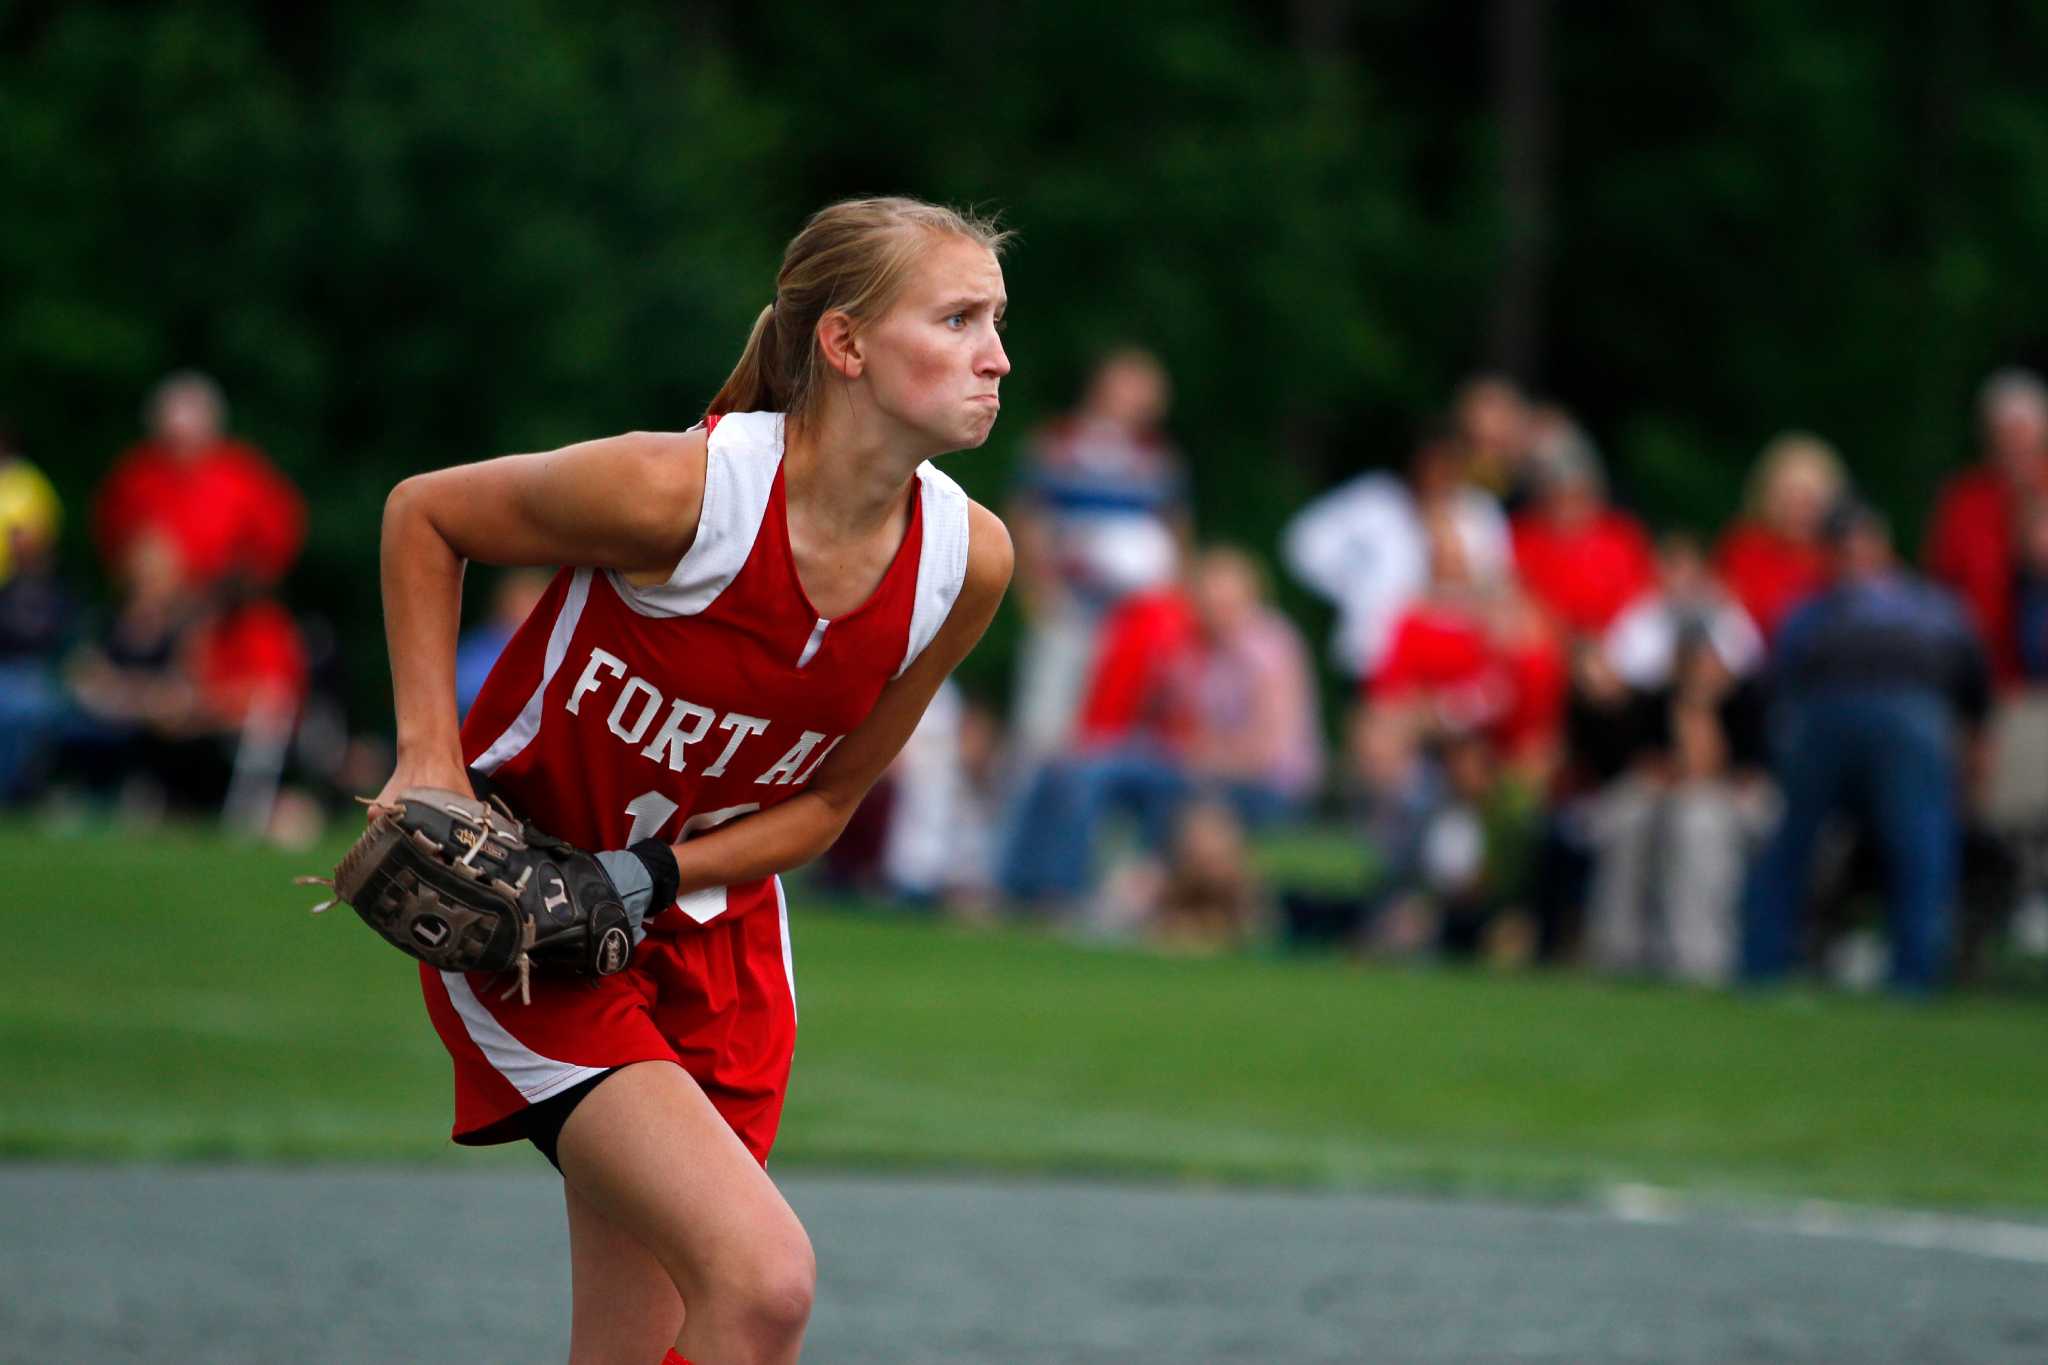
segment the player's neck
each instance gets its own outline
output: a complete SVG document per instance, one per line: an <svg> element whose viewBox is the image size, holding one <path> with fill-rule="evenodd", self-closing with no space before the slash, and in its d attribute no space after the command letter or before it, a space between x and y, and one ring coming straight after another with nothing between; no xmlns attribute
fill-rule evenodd
<svg viewBox="0 0 2048 1365"><path fill-rule="evenodd" d="M865 421L843 404L829 404L813 420L789 426L784 455L784 492L793 506L800 506L808 522L853 536L874 530L896 517L923 453L903 448L899 433Z"/></svg>

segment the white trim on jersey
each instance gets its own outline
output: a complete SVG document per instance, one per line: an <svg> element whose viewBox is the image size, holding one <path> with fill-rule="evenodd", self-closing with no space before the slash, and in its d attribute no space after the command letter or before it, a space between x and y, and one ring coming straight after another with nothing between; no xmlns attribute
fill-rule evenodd
<svg viewBox="0 0 2048 1365"><path fill-rule="evenodd" d="M605 1068L579 1065L545 1057L530 1049L504 1028L475 995L463 973L444 971L438 973L467 1034L483 1053L490 1065L530 1103L537 1103L590 1078L604 1074Z"/></svg>
<svg viewBox="0 0 2048 1365"><path fill-rule="evenodd" d="M568 592L551 628L546 647L541 678L511 726L490 745L472 766L481 773L491 773L522 751L540 731L545 692L562 663L586 603L592 575L590 568L575 570Z"/></svg>
<svg viewBox="0 0 2048 1365"><path fill-rule="evenodd" d="M921 486L922 542L915 597L905 657L893 676L901 676L930 643L949 615L964 582L968 548L968 499L958 484L927 461L916 469Z"/></svg>
<svg viewBox="0 0 2048 1365"><path fill-rule="evenodd" d="M812 660L821 646L831 623L828 619L819 617L801 653L796 665L798 669L805 668Z"/></svg>
<svg viewBox="0 0 2048 1365"><path fill-rule="evenodd" d="M729 909L728 887L721 885L678 895L674 902L676 908L700 925L708 923ZM714 829L730 821L760 810L760 802L751 802L698 813L690 817L682 824L678 837L679 841L686 841L695 835Z"/></svg>
<svg viewBox="0 0 2048 1365"><path fill-rule="evenodd" d="M790 994L793 1017L798 1013L794 978L792 945L786 897L780 875L772 877L777 901L782 957L786 981Z"/></svg>
<svg viewBox="0 0 2048 1365"><path fill-rule="evenodd" d="M645 617L695 616L710 607L744 568L758 538L783 450L783 413L729 413L720 419L707 440L705 483L697 533L667 581L652 587L637 587L616 571L609 574L612 585L630 609Z"/></svg>
<svg viewBox="0 0 2048 1365"><path fill-rule="evenodd" d="M673 904L696 924L705 925L728 909L727 887L721 885L679 895Z"/></svg>

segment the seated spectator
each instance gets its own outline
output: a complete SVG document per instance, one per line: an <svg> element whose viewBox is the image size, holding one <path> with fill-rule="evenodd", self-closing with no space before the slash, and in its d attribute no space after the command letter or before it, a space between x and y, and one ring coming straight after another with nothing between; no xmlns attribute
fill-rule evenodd
<svg viewBox="0 0 2048 1365"><path fill-rule="evenodd" d="M1425 735L1476 730L1486 733L1514 762L1539 766L1556 739L1564 692L1564 664L1553 634L1506 589L1489 590L1472 579L1460 535L1440 520L1430 527L1432 566L1427 591L1408 606L1397 620L1381 666L1369 681L1365 695L1374 706L1417 711Z"/></svg>
<svg viewBox="0 0 2048 1365"><path fill-rule="evenodd" d="M1595 642L1582 641L1571 651L1571 678L1564 723L1564 757L1557 786L1563 795L1592 794L1619 779L1656 748L1660 724L1650 692L1631 687L1616 668L1610 655Z"/></svg>
<svg viewBox="0 0 2048 1365"><path fill-rule="evenodd" d="M1132 595L1110 616L1080 716L1076 748L1047 765L1031 785L1006 861L1006 887L1015 895L1075 897L1092 883L1095 835L1105 815L1123 809L1137 817L1144 848L1158 858L1167 855L1183 803L1199 793L1230 805L1241 822L1254 828L1297 812L1313 792L1321 770L1315 699L1305 648L1290 624L1262 603L1263 581L1256 564L1240 551L1217 548L1199 557L1187 589Z"/></svg>
<svg viewBox="0 0 2048 1365"><path fill-rule="evenodd" d="M466 715L489 673L518 627L527 619L549 586L550 575L540 569L512 569L503 571L495 584L486 618L465 630L457 642L456 667L456 688L458 715Z"/></svg>
<svg viewBox="0 0 2048 1365"><path fill-rule="evenodd" d="M1576 955L1587 905L1595 896L1595 863L1615 843L1612 793L1626 774L1642 773L1658 752L1667 706L1658 694L1668 694L1681 641L1703 633L1721 664L1742 676L1753 672L1761 659L1761 640L1749 618L1707 572L1697 543L1686 536L1670 536L1657 558L1657 580L1618 615L1599 639L1585 639L1571 652L1571 681L1563 725L1563 749L1545 818L1533 903L1540 959L1560 963ZM1659 787L1659 800L1627 804L1632 813L1664 810ZM1638 847L1637 833L1629 833L1628 848Z"/></svg>
<svg viewBox="0 0 2048 1365"><path fill-rule="evenodd" d="M204 616L204 607L185 580L177 548L164 537L149 536L130 541L117 583L121 595L113 621L99 640L81 650L70 665L69 688L82 713L82 721L66 744L64 764L98 789L111 792L135 775L168 787L167 778L179 778L174 796L202 786L211 794L224 793L228 772L212 745L199 745L188 763L179 761L178 747L201 732L213 729L183 662ZM158 789L150 801L159 807L166 793Z"/></svg>
<svg viewBox="0 0 2048 1365"><path fill-rule="evenodd" d="M1923 992L1940 984L1949 962L1950 916L1957 895L1963 740L1981 725L1990 704L1988 661L1963 611L1948 594L1903 571L1893 559L1887 527L1873 512L1848 505L1830 521L1838 582L1791 615L1780 632L1771 671L1773 730L1778 739L1774 768L1785 806L1779 827L1752 872L1745 898L1744 974L1752 980L1773 980L1790 968L1822 828L1837 811L1863 815L1890 871L1891 978L1897 989Z"/></svg>
<svg viewBox="0 0 2048 1365"><path fill-rule="evenodd" d="M1531 796L1543 788L1555 750L1564 693L1563 657L1541 614L1520 604L1512 590L1475 593L1464 570L1459 539L1440 525L1433 539L1435 567L1429 591L1405 612L1383 669L1363 690L1347 730L1347 787L1367 856L1367 880L1356 897L1290 893L1281 899L1289 941L1304 945L1343 942L1397 955L1432 949L1447 931L1457 952L1472 949L1481 931L1472 904L1447 918L1441 913L1447 885L1439 865L1433 880L1428 859L1432 837L1445 838L1443 819L1458 802L1443 756L1477 746L1484 756L1465 753L1464 778L1484 768L1486 781L1466 783L1467 802L1489 793L1530 818L1514 821L1516 886L1527 883L1528 841L1536 811ZM1450 898L1470 902L1464 878L1453 877ZM1478 919L1491 920L1493 901Z"/></svg>
<svg viewBox="0 0 2048 1365"><path fill-rule="evenodd" d="M1764 449L1752 470L1742 517L1724 533L1715 551L1715 573L1768 641L1774 637L1787 612L1827 584L1830 559L1821 533L1824 520L1846 489L1846 472L1832 445L1804 432L1788 432L1775 437Z"/></svg>
<svg viewBox="0 0 2048 1365"><path fill-rule="evenodd" d="M1711 576L1698 542L1682 532L1665 537L1659 548L1656 583L1624 609L1606 631L1601 645L1622 681L1636 690L1662 688L1672 681L1679 642L1692 634L1704 634L1722 665L1737 677L1753 674L1763 661L1763 638L1745 611Z"/></svg>
<svg viewBox="0 0 2048 1365"><path fill-rule="evenodd" d="M131 543L120 581L123 597L112 625L100 642L81 652L72 665L70 685L84 720L66 742L67 760L95 785L107 789L140 777L155 785L147 804L162 800L182 809L218 809L228 793L238 749L247 735L260 732L280 745L303 697L308 673L303 645L292 619L273 603L255 601L221 612L194 591L175 544L165 537L145 536Z"/></svg>
<svg viewBox="0 0 2048 1365"><path fill-rule="evenodd" d="M1654 583L1655 567L1649 539L1638 520L1607 503L1604 473L1590 441L1573 427L1558 431L1535 453L1533 466L1535 497L1512 523L1514 561L1524 587L1568 635L1596 635L1604 631L1625 606Z"/></svg>
<svg viewBox="0 0 2048 1365"><path fill-rule="evenodd" d="M61 507L52 486L34 465L14 453L10 442L0 433L0 807L32 796L40 785L49 750L58 735L67 707L58 677L58 663L76 625L77 602L57 575L55 558Z"/></svg>
<svg viewBox="0 0 2048 1365"><path fill-rule="evenodd" d="M1537 935L1536 957L1546 963L1564 963L1577 958L1595 861L1595 828L1600 794L1653 749L1656 721L1642 693L1628 686L1598 642L1581 639L1569 651L1569 677L1560 750L1543 819L1531 905Z"/></svg>
<svg viewBox="0 0 2048 1365"><path fill-rule="evenodd" d="M1242 822L1255 828L1298 814L1314 793L1320 777L1322 756L1314 678L1304 642L1291 623L1266 603L1264 572L1247 554L1231 548L1213 548L1199 557L1191 585L1197 635L1178 674L1165 684L1184 692L1188 729L1184 753L1189 780L1228 803Z"/></svg>
<svg viewBox="0 0 2048 1365"><path fill-rule="evenodd" d="M1197 644L1201 627L1190 594L1177 584L1166 588L1131 595L1106 619L1074 725L1073 749L1103 749L1129 740L1146 738L1177 745L1185 742L1191 717L1178 706L1188 700L1184 691L1171 686L1173 677Z"/></svg>
<svg viewBox="0 0 2048 1365"><path fill-rule="evenodd" d="M1735 969L1739 897L1749 860L1775 812L1765 773L1762 695L1756 682L1739 678L1708 629L1699 626L1681 637L1672 674L1664 684L1635 694L1633 709L1639 745L1626 774L1606 785L1596 798L1590 822L1597 855L1590 900L1590 950L1594 964L1611 972L1640 972L1706 984L1725 982Z"/></svg>
<svg viewBox="0 0 2048 1365"><path fill-rule="evenodd" d="M1459 537L1471 578L1486 586L1501 582L1512 569L1507 525L1496 499L1466 482L1468 454L1455 435L1438 424L1424 428L1411 451L1405 478L1385 471L1366 473L1325 494L1295 515L1283 532L1282 558L1297 581L1334 603L1339 613L1330 651L1338 669L1348 677L1365 680L1380 669L1401 612L1429 583L1431 557L1429 523L1442 521Z"/></svg>
<svg viewBox="0 0 2048 1365"><path fill-rule="evenodd" d="M1190 785L1182 759L1192 727L1187 690L1178 684L1199 639L1199 624L1188 592L1176 589L1130 595L1108 618L1080 713L1073 749L1043 764L1027 778L1021 796L1008 814L998 882L1011 899L1075 908L1095 885L1096 838L1107 816L1121 810L1136 817L1143 848L1163 858Z"/></svg>
<svg viewBox="0 0 2048 1365"><path fill-rule="evenodd" d="M193 639L188 665L205 711L224 728L242 727L258 719L288 727L306 693L308 665L303 639L294 618L273 600L254 599L231 610L217 612L205 620Z"/></svg>
<svg viewBox="0 0 2048 1365"><path fill-rule="evenodd" d="M223 435L225 407L217 386L203 375L183 370L164 379L149 402L150 438L123 454L102 485L95 510L95 535L109 569L125 564L136 541L150 536L164 538L177 553L188 589L205 595L231 579L250 586L276 584L297 557L305 536L305 504L297 491L256 448Z"/></svg>

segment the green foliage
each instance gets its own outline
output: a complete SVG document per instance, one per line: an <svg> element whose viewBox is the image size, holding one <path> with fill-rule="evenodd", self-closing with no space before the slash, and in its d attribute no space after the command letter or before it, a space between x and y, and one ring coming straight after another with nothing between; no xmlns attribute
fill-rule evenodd
<svg viewBox="0 0 2048 1365"><path fill-rule="evenodd" d="M429 466L628 428L686 426L726 372L802 215L840 193L900 191L1001 209L1015 226L1012 402L994 448L952 463L975 495L1000 501L1022 432L1068 400L1091 353L1125 339L1156 345L1178 378L1177 434L1191 455L1204 533L1265 549L1292 506L1342 472L1399 457L1405 424L1480 358L1501 247L1488 37L1466 9L1419 4L1082 3L838 6L447 0L419 7L100 4L1 5L0 409L80 511L154 378L177 363L214 370L236 404L236 420L313 494L312 543L291 595L340 622L366 717L383 707L382 650L370 581L380 500L396 478ZM1994 362L2042 355L2043 288L2033 258L2048 226L2048 107L2036 96L2048 21L2025 7L1780 6L1752 0L1726 7L1553 6L1550 37L1554 127L1542 383L1588 415L1628 490L1657 518L1699 525L1722 516L1756 447L1781 425L1809 425L1835 438L1909 531L1967 440L1969 387ZM1007 673L1000 633L967 670L986 689Z"/></svg>
<svg viewBox="0 0 2048 1365"><path fill-rule="evenodd" d="M1707 529L1732 508L1747 463L1776 430L1813 428L1840 444L1856 476L1910 536L1922 526L1940 478L1969 453L1974 385L1996 364L2048 360L2043 281L2027 260L2047 225L2048 109L2034 95L2048 24L2038 9L1984 5L1876 11L1851 4L1787 6L1758 1L1715 8L1607 5L1561 17L1558 32L1559 142L1551 378L1614 444L1627 484L1670 521Z"/></svg>
<svg viewBox="0 0 2048 1365"><path fill-rule="evenodd" d="M1968 1000L1928 1006L1840 999L1726 997L1571 980L1366 969L1332 960L1182 959L1070 944L1018 929L970 931L843 905L830 914L799 886L793 939L803 1030L777 1162L1072 1171L1578 1195L1619 1180L1780 1197L1819 1196L1896 1203L2048 1208L2038 1138L2048 1117L2039 1005ZM0 859L13 893L0 902L12 970L0 1006L0 1157L484 1159L447 1146L448 1064L420 1006L415 967L341 910L314 920L290 877L338 853L285 855L191 833L66 835L0 826Z"/></svg>

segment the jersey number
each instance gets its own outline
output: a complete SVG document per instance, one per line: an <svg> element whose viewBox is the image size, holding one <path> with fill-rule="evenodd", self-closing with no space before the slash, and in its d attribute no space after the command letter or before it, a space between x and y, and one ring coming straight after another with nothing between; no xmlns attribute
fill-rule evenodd
<svg viewBox="0 0 2048 1365"><path fill-rule="evenodd" d="M680 807L658 790L650 790L631 800L624 810L633 819L625 842L629 845L658 836ZM760 809L760 803L753 802L700 813L684 821L673 842L678 842Z"/></svg>

